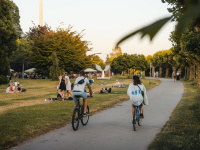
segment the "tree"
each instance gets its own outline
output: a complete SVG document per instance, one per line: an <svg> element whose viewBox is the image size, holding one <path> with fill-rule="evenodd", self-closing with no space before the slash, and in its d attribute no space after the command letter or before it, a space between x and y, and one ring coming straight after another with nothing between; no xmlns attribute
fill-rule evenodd
<svg viewBox="0 0 200 150"><path fill-rule="evenodd" d="M16 42L17 36L13 23L11 11L12 7L10 1L6 0L0 0L0 37L0 72L0 76L4 76L5 77L9 74L10 74L9 66L9 62L10 54L17 49L17 44ZM0 82L1 83L5 83L9 81L4 81L6 82Z"/></svg>
<svg viewBox="0 0 200 150"><path fill-rule="evenodd" d="M24 73L24 64L28 61L29 61L31 56L31 52L30 49L31 51L30 43L25 39L17 39L18 46L16 51L14 51L11 58L11 62L12 62L16 63L14 62L22 63L22 76Z"/></svg>
<svg viewBox="0 0 200 150"><path fill-rule="evenodd" d="M184 57L188 58L193 64L197 66L197 75L196 77L197 85L200 86L200 34L198 34L198 33L194 31L195 30L190 28L183 34L182 35L180 41L181 41L180 43L181 47L181 51L179 51L179 55L180 54Z"/></svg>
<svg viewBox="0 0 200 150"><path fill-rule="evenodd" d="M105 63L103 61L98 55L92 54L93 55L88 55L86 59L87 59L87 66L85 67L89 68L87 67L94 68L95 68L95 66L96 64L100 66L102 67L100 68L105 68Z"/></svg>
<svg viewBox="0 0 200 150"><path fill-rule="evenodd" d="M21 38L22 32L23 34L20 24L20 18L18 6L12 1L10 1L11 5L11 13L13 21L14 27L16 31L19 38Z"/></svg>
<svg viewBox="0 0 200 150"><path fill-rule="evenodd" d="M111 71L115 73L116 75L116 73L120 73L124 71L129 75L130 72L128 71L131 69L143 71L144 70L147 68L147 62L144 55L137 55L135 54L129 55L126 53L122 54L124 55L119 56L116 58L114 58L111 64Z"/></svg>
<svg viewBox="0 0 200 150"><path fill-rule="evenodd" d="M53 63L51 67L50 68L50 78L53 80L58 80L59 74L60 76L63 71L59 68L59 61L57 57L56 52L53 52L49 59L52 60L52 64Z"/></svg>
<svg viewBox="0 0 200 150"><path fill-rule="evenodd" d="M119 57L117 56L121 56L122 55L122 51L120 47L116 46L118 47L114 47L116 48L112 49L112 53L110 53L110 57L109 60L111 63L113 59Z"/></svg>
<svg viewBox="0 0 200 150"><path fill-rule="evenodd" d="M58 28L56 31L51 30L51 28L46 25L42 27L35 27L31 28L28 35L28 39L32 41L32 60L34 63L39 73L46 74L48 75L49 73L50 66L52 66L52 60L49 59L49 56L51 56L53 52L56 52L57 57L59 60L59 67L64 70L70 72L68 71L73 71L77 72L83 69L85 69L86 65L86 53L88 49L87 41L82 41L81 38L83 37L82 33L78 33L75 31L71 31L72 27L65 29Z"/></svg>

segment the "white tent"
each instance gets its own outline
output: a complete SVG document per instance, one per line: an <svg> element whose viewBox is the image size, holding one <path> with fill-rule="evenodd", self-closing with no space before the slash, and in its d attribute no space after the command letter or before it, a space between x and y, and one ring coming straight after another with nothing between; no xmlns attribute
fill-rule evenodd
<svg viewBox="0 0 200 150"><path fill-rule="evenodd" d="M13 72L15 70L11 69L10 68L10 72Z"/></svg>
<svg viewBox="0 0 200 150"><path fill-rule="evenodd" d="M85 72L96 72L98 71L91 68L88 68L83 71Z"/></svg>
<svg viewBox="0 0 200 150"><path fill-rule="evenodd" d="M29 73L33 73L36 69L37 68L31 68L26 70L23 72Z"/></svg>

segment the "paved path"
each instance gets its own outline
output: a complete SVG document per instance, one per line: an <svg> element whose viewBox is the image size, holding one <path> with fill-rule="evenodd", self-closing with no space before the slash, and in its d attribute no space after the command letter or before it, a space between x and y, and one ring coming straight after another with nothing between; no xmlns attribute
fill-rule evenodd
<svg viewBox="0 0 200 150"><path fill-rule="evenodd" d="M34 139L27 142L17 147L11 148L18 150L78 150L76 149L85 150L133 150L131 149L139 150L143 150L147 149L148 145L152 142L157 133L160 132L165 123L169 118L171 114L175 107L181 99L183 92L184 87L181 82L177 82L173 83L172 79L161 79L162 83L158 86L148 92L149 105L144 107L145 111L144 113L145 119L143 120L143 124L135 133L133 130L131 120L132 120L131 111L131 103L128 101L117 105L109 109L96 114L91 117L87 126L80 125L78 131L74 132L72 129L71 124L57 130L53 131Z"/></svg>

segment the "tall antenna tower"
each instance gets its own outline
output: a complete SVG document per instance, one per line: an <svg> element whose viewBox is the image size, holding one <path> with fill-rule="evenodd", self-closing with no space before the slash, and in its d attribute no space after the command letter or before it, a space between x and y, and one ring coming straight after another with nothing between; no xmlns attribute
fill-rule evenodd
<svg viewBox="0 0 200 150"><path fill-rule="evenodd" d="M43 13L42 0L39 0L39 25L42 26L43 26Z"/></svg>

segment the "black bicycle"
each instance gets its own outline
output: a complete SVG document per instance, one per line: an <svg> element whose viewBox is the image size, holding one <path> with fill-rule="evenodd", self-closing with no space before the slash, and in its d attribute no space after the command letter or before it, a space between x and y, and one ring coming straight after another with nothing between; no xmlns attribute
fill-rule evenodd
<svg viewBox="0 0 200 150"><path fill-rule="evenodd" d="M138 106L136 106L134 110L133 119L133 128L135 132L138 128L138 126L141 126L142 122L142 120L144 119L140 118L140 107Z"/></svg>
<svg viewBox="0 0 200 150"><path fill-rule="evenodd" d="M83 98L79 95L76 95L78 96L74 96L78 99L78 103L74 109L72 117L72 127L75 132L78 128L79 126L79 121L80 119L83 126L87 125L87 124L89 120L89 107L87 104L86 114L88 115L84 116L83 114L84 112L84 99L82 104L80 104L80 98Z"/></svg>

